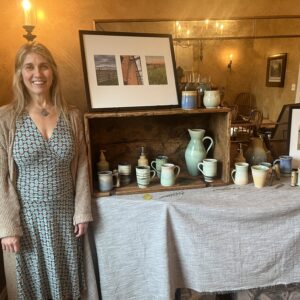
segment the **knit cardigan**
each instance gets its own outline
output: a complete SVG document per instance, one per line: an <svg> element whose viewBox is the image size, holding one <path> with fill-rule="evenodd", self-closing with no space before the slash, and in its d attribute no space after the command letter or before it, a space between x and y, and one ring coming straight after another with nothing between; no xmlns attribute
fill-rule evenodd
<svg viewBox="0 0 300 300"><path fill-rule="evenodd" d="M18 196L16 190L17 174L17 170L12 153L16 127L16 114L13 105L11 104L0 107L0 238L11 236L22 236L22 230L20 222L20 206ZM84 132L81 115L78 109L69 106L68 112L75 142L75 154L71 164L71 170L75 194L75 210L73 220L74 224L92 221L90 184L89 183L88 164Z"/></svg>

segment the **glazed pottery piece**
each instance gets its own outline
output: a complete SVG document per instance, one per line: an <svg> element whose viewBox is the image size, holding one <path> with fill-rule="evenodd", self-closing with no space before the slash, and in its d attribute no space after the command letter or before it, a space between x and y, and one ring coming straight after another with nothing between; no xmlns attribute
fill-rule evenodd
<svg viewBox="0 0 300 300"><path fill-rule="evenodd" d="M162 186L173 186L175 183L175 181L180 172L180 167L176 165L170 163L166 163L166 164L161 165L161 174L160 181Z"/></svg>
<svg viewBox="0 0 300 300"><path fill-rule="evenodd" d="M203 129L188 129L189 134L191 139L185 151L185 159L187 167L188 172L191 176L195 176L199 175L199 173L198 164L203 161L206 157L207 153L211 148L214 144L213 140L211 137L205 136L205 130ZM210 144L208 146L206 150L203 144L204 140L209 140Z"/></svg>
<svg viewBox="0 0 300 300"><path fill-rule="evenodd" d="M220 104L220 94L219 90L213 90L209 91L207 89L204 93L203 103L206 108L215 108L219 106Z"/></svg>
<svg viewBox="0 0 300 300"><path fill-rule="evenodd" d="M198 168L203 175L206 182L213 182L214 179L217 175L217 162L219 162L215 159L204 159L202 163L201 161L198 165Z"/></svg>
<svg viewBox="0 0 300 300"><path fill-rule="evenodd" d="M245 162L237 162L239 163L235 163L235 169L231 171L231 176L234 183L234 184L239 185L244 185L248 184L248 170L249 164Z"/></svg>

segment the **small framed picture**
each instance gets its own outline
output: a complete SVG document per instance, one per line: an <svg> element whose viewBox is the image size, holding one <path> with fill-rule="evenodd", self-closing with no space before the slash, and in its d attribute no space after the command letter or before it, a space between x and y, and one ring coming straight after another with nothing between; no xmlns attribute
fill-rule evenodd
<svg viewBox="0 0 300 300"><path fill-rule="evenodd" d="M293 168L299 168L300 166L300 106L293 106L295 107L291 107L289 117L289 130L288 128L289 136L289 140L288 138L289 144L289 155L293 157Z"/></svg>
<svg viewBox="0 0 300 300"><path fill-rule="evenodd" d="M88 31L79 31L82 60L86 92L89 107L91 111L120 110L128 110L146 108L162 108L179 107L179 92L176 77L176 70L175 59L172 40L172 36L168 34L153 34Z"/></svg>
<svg viewBox="0 0 300 300"><path fill-rule="evenodd" d="M266 82L266 86L271 87L284 87L285 73L286 71L287 53L281 53L283 54L278 54L268 57L267 61Z"/></svg>

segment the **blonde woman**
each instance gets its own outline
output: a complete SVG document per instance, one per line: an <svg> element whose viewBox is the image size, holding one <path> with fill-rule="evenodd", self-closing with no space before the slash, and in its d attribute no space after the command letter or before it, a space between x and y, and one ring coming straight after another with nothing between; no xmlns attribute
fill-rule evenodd
<svg viewBox="0 0 300 300"><path fill-rule="evenodd" d="M0 108L0 233L1 243L4 254L8 293L11 298L26 299L78 299L85 286L85 278L83 270L83 251L81 237L87 232L88 222L92 221L86 150L81 117L77 109L67 106L62 96L59 81L57 66L50 52L43 44L31 43L21 47L16 56L13 86L15 101Z"/></svg>

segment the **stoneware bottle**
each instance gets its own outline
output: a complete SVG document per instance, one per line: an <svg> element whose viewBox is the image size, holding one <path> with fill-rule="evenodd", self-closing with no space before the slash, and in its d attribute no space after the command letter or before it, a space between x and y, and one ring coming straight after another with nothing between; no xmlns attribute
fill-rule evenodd
<svg viewBox="0 0 300 300"><path fill-rule="evenodd" d="M212 138L207 136L203 136L205 135L205 130L203 129L188 129L189 134L191 139L185 151L185 159L187 167L188 172L191 176L195 176L199 175L199 173L198 164L203 161L204 158L206 158L207 152L210 150L214 143ZM206 139L207 140L211 141L206 150L203 143Z"/></svg>
<svg viewBox="0 0 300 300"><path fill-rule="evenodd" d="M109 164L104 154L105 150L100 150L99 162L98 160L97 165L97 169L98 173L100 171L108 171L109 169Z"/></svg>

